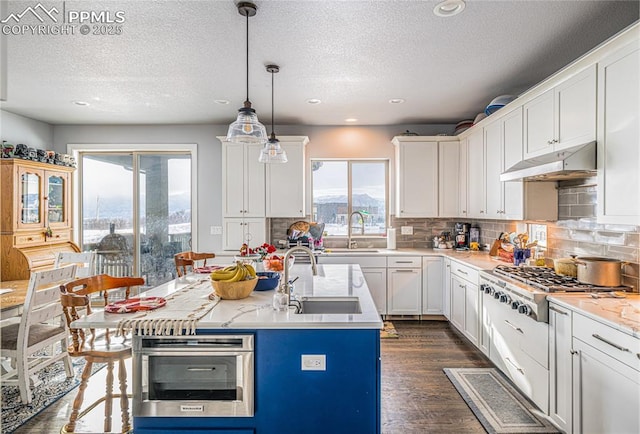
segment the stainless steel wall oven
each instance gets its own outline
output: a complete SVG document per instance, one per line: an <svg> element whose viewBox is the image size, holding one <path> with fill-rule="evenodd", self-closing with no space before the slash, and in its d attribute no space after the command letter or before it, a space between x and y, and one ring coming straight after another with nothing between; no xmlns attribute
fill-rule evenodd
<svg viewBox="0 0 640 434"><path fill-rule="evenodd" d="M254 413L254 335L211 335L183 336L134 336L134 350L133 363L134 377L133 416L237 417L251 417Z"/></svg>

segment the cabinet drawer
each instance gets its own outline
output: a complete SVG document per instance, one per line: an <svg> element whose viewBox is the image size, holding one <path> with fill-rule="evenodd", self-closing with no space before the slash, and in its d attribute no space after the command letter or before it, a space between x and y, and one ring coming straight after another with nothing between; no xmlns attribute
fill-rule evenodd
<svg viewBox="0 0 640 434"><path fill-rule="evenodd" d="M479 275L477 270L469 266L459 262L452 260L451 263L451 273L471 282L477 283Z"/></svg>
<svg viewBox="0 0 640 434"><path fill-rule="evenodd" d="M640 340L582 315L574 312L573 321L573 331L574 337L603 352L638 371L640 371Z"/></svg>
<svg viewBox="0 0 640 434"><path fill-rule="evenodd" d="M14 244L16 247L34 245L40 244L45 242L45 238L43 233L29 233L31 234L15 235Z"/></svg>
<svg viewBox="0 0 640 434"><path fill-rule="evenodd" d="M47 237L46 242L51 243L66 242L71 240L71 235L70 231L55 231L54 229L52 237Z"/></svg>
<svg viewBox="0 0 640 434"><path fill-rule="evenodd" d="M326 255L322 255L317 258L319 264L359 264L361 268L386 268L387 264L387 258L384 256L358 256L346 254L344 255L339 255L330 254Z"/></svg>
<svg viewBox="0 0 640 434"><path fill-rule="evenodd" d="M422 262L420 256L401 256L399 257L387 257L387 263L389 268L422 268Z"/></svg>

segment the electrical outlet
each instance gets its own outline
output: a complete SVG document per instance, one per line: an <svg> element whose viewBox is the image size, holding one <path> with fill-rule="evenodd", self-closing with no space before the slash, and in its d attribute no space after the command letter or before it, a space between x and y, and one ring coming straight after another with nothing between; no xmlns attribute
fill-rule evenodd
<svg viewBox="0 0 640 434"><path fill-rule="evenodd" d="M301 369L303 370L322 371L326 371L326 355L301 355Z"/></svg>
<svg viewBox="0 0 640 434"><path fill-rule="evenodd" d="M413 235L414 231L413 230L413 226L401 226L401 235Z"/></svg>
<svg viewBox="0 0 640 434"><path fill-rule="evenodd" d="M221 235L222 233L222 226L210 226L210 234L213 235Z"/></svg>

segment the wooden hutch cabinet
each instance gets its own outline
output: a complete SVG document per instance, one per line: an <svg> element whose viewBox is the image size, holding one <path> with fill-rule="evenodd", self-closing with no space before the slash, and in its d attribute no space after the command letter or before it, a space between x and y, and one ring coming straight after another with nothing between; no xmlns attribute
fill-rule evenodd
<svg viewBox="0 0 640 434"><path fill-rule="evenodd" d="M72 240L71 174L75 168L19 159L4 159L0 161L1 193L0 225L1 247L1 281L29 279L31 271L36 271L52 267L59 251L79 252L79 248Z"/></svg>

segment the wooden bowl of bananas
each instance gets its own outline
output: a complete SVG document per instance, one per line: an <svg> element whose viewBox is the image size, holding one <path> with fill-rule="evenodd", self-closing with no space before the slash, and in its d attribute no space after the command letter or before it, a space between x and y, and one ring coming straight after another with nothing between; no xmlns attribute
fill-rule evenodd
<svg viewBox="0 0 640 434"><path fill-rule="evenodd" d="M210 275L211 283L216 295L223 299L231 300L242 299L248 297L257 285L258 281L255 270L250 264L245 264L241 262L236 262L236 264L214 271Z"/></svg>

